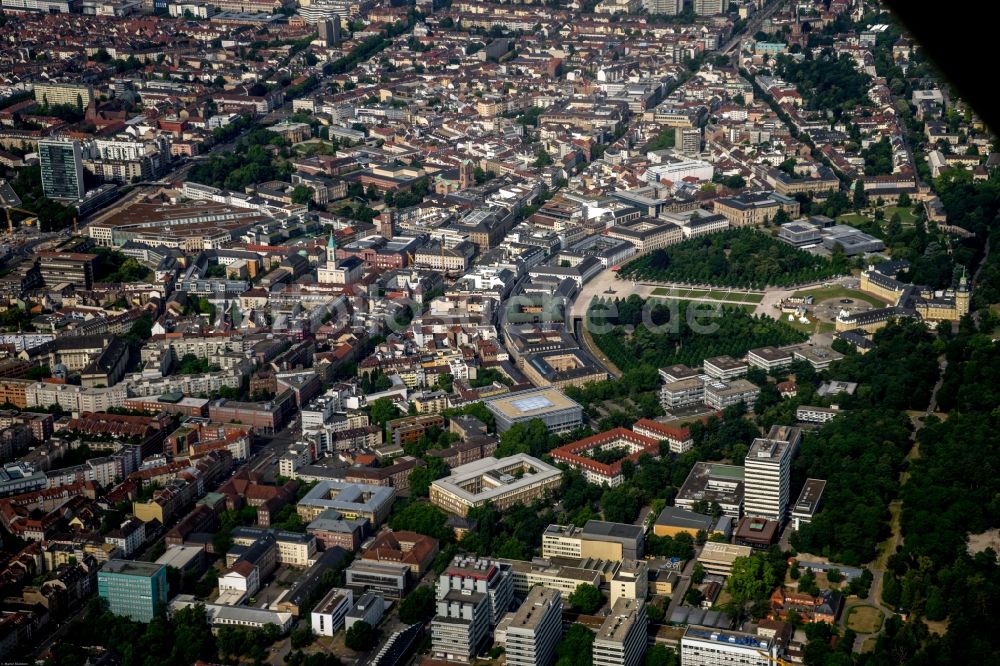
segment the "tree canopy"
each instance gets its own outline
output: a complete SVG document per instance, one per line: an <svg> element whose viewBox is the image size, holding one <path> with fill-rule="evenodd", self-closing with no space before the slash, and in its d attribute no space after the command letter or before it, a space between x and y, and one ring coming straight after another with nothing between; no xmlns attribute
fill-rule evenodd
<svg viewBox="0 0 1000 666"><path fill-rule="evenodd" d="M778 286L789 286L826 278L847 272L848 267L788 245L756 230L743 228L692 238L672 246L655 250L623 266L619 273L623 278L691 283L740 288L761 288L767 285Z"/></svg>

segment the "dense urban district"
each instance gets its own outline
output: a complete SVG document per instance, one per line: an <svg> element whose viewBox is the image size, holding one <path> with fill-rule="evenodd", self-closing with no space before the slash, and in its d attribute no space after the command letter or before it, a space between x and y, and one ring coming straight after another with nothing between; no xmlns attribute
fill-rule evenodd
<svg viewBox="0 0 1000 666"><path fill-rule="evenodd" d="M0 660L48 666L272 665L277 666L911 666L1000 664L1000 635L991 624L1000 602L1000 155L994 134L935 69L898 21L874 0L0 0Z"/></svg>

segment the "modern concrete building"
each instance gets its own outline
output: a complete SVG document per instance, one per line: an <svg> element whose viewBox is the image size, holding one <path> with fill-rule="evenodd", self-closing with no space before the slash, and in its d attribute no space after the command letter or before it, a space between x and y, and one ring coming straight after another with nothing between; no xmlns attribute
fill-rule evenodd
<svg viewBox="0 0 1000 666"><path fill-rule="evenodd" d="M350 589L332 588L316 605L311 612L310 625L314 634L318 635L331 636L343 625L345 616L353 605L353 593Z"/></svg>
<svg viewBox="0 0 1000 666"><path fill-rule="evenodd" d="M706 405L714 409L719 410L742 403L751 409L760 393L760 388L748 380L740 378L729 381L715 380L706 383L704 391L704 401Z"/></svg>
<svg viewBox="0 0 1000 666"><path fill-rule="evenodd" d="M703 403L705 396L705 382L700 375L664 383L660 392L660 403L665 410Z"/></svg>
<svg viewBox="0 0 1000 666"><path fill-rule="evenodd" d="M507 664L511 666L550 666L554 661L556 647L561 639L562 627L561 611L562 607L561 594L557 591L538 586L532 589L507 626L505 648Z"/></svg>
<svg viewBox="0 0 1000 666"><path fill-rule="evenodd" d="M346 571L346 586L359 595L369 591L376 591L389 598L399 599L404 596L409 586L410 578L410 567L400 563L374 561L358 559L353 561Z"/></svg>
<svg viewBox="0 0 1000 666"><path fill-rule="evenodd" d="M811 522L821 504L823 492L827 481L818 479L807 479L796 501L791 510L791 516L794 529L799 530L801 525Z"/></svg>
<svg viewBox="0 0 1000 666"><path fill-rule="evenodd" d="M643 6L649 14L657 14L669 16L675 16L681 12L684 4L683 0L643 0Z"/></svg>
<svg viewBox="0 0 1000 666"><path fill-rule="evenodd" d="M742 514L742 509L744 498L744 467L704 462L698 462L693 467L674 500L676 506L691 511L699 501L710 508L712 504L717 504L723 509L723 514L732 518L739 518Z"/></svg>
<svg viewBox="0 0 1000 666"><path fill-rule="evenodd" d="M542 420L550 432L560 433L568 431L582 424L582 407L558 389L548 387L508 393L483 400L484 404L495 417L497 433L505 432L516 423L526 423L536 418Z"/></svg>
<svg viewBox="0 0 1000 666"><path fill-rule="evenodd" d="M684 666L770 666L778 662L776 644L772 638L742 632L692 625L686 629L681 640L681 661Z"/></svg>
<svg viewBox="0 0 1000 666"><path fill-rule="evenodd" d="M95 98L94 86L87 84L53 82L51 83L35 83L33 89L35 100L38 104L45 106L67 105L77 108L82 112Z"/></svg>
<svg viewBox="0 0 1000 666"><path fill-rule="evenodd" d="M354 607L344 616L344 624L345 630L349 630L356 622L364 622L374 628L382 619L385 609L385 601L381 594L374 592L367 592L358 600Z"/></svg>
<svg viewBox="0 0 1000 666"><path fill-rule="evenodd" d="M54 200L74 201L82 198L85 193L81 144L78 140L70 139L51 138L38 141L38 151L44 195Z"/></svg>
<svg viewBox="0 0 1000 666"><path fill-rule="evenodd" d="M624 560L618 570L609 583L610 596L609 603L612 609L619 599L635 599L644 601L648 595L649 567L645 560Z"/></svg>
<svg viewBox="0 0 1000 666"><path fill-rule="evenodd" d="M549 525L543 534L542 553L543 558L560 557L567 557L579 559L591 558L613 560L642 558L645 536L641 526L592 520L582 528L571 525Z"/></svg>
<svg viewBox="0 0 1000 666"><path fill-rule="evenodd" d="M747 374L749 366L747 362L735 359L726 355L704 359L703 365L704 372L712 378L722 380L731 380Z"/></svg>
<svg viewBox="0 0 1000 666"><path fill-rule="evenodd" d="M514 591L517 596L527 595L532 588L539 586L557 591L567 597L573 593L580 584L587 584L599 588L604 580L604 568L583 568L579 566L565 566L551 563L545 560L530 562L518 560L500 560L511 567ZM604 560L575 560L581 563L606 564Z"/></svg>
<svg viewBox="0 0 1000 666"><path fill-rule="evenodd" d="M112 613L130 618L135 621L147 623L151 621L160 607L166 605L168 589L165 565L127 560L109 560L98 572L98 595L107 602Z"/></svg>
<svg viewBox="0 0 1000 666"><path fill-rule="evenodd" d="M434 658L467 663L474 659L510 606L513 598L513 577L510 565L491 560L470 558L458 556L439 578L436 587L436 614L432 622L432 653Z"/></svg>
<svg viewBox="0 0 1000 666"><path fill-rule="evenodd" d="M793 447L790 442L764 438L756 438L751 446L745 459L745 473L744 478L745 490L744 513L749 516L763 518L783 523L787 515L789 499L791 466Z"/></svg>
<svg viewBox="0 0 1000 666"><path fill-rule="evenodd" d="M637 666L642 662L647 646L647 621L644 600L621 598L613 605L610 613L597 632L593 645L593 666Z"/></svg>
<svg viewBox="0 0 1000 666"><path fill-rule="evenodd" d="M696 537L699 531L703 531L707 534L711 533L715 521L711 515L697 513L676 507L665 507L653 524L653 534L660 537L673 537L681 533L688 533L692 538Z"/></svg>
<svg viewBox="0 0 1000 666"><path fill-rule="evenodd" d="M561 483L561 470L525 454L518 454L499 460L493 457L487 457L455 468L450 476L434 481L430 488L430 502L452 513L463 516L467 515L469 509L491 503L499 510L504 510L516 504L528 503L558 489Z"/></svg>
<svg viewBox="0 0 1000 666"><path fill-rule="evenodd" d="M752 553L752 547L710 541L705 543L697 559L708 573L728 576L732 569L733 563L737 557L749 557Z"/></svg>
<svg viewBox="0 0 1000 666"><path fill-rule="evenodd" d="M802 405L796 408L796 419L800 422L821 424L832 420L841 412L837 406L826 407L807 405Z"/></svg>
<svg viewBox="0 0 1000 666"><path fill-rule="evenodd" d="M749 364L770 373L791 366L794 360L792 352L789 350L772 347L764 347L749 350L747 356L747 360Z"/></svg>

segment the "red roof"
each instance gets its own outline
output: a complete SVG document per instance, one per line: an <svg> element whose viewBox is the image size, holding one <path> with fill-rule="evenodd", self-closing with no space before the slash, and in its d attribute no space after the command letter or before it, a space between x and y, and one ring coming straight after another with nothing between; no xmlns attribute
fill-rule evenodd
<svg viewBox="0 0 1000 666"><path fill-rule="evenodd" d="M618 476L621 472L621 465L623 460L629 460L634 463L644 454L659 456L659 445L658 441L624 428L615 429L587 437L555 449L550 454L554 459L563 461L575 466L589 469L606 476ZM607 445L614 445L619 443L637 445L640 449L611 464L601 463L580 454Z"/></svg>

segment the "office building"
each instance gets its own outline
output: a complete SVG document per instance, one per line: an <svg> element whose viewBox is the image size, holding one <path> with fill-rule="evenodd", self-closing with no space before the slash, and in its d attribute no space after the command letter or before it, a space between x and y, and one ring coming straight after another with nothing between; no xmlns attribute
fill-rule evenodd
<svg viewBox="0 0 1000 666"><path fill-rule="evenodd" d="M327 18L317 21L317 26L319 33L319 38L323 41L325 46L329 47L338 45L341 38L341 26L339 18Z"/></svg>
<svg viewBox="0 0 1000 666"><path fill-rule="evenodd" d="M395 491L392 487L330 480L318 482L297 504L297 512L304 521L312 521L328 509L333 509L343 517L353 521L360 518L366 519L376 526L381 524L388 516L392 504L395 498Z"/></svg>
<svg viewBox="0 0 1000 666"><path fill-rule="evenodd" d="M48 198L59 200L70 200L75 201L83 197L85 190L83 177L82 149L79 141L74 139L52 139L38 140L38 151L43 191Z"/></svg>
<svg viewBox="0 0 1000 666"><path fill-rule="evenodd" d="M505 647L506 661L509 666L550 666L554 661L556 648L561 638L562 623L561 614L562 605L560 592L539 586L532 589L507 626Z"/></svg>
<svg viewBox="0 0 1000 666"><path fill-rule="evenodd" d="M771 373L791 366L794 360L792 352L786 349L780 349L773 347L764 347L749 350L747 356L747 360L749 364L766 372Z"/></svg>
<svg viewBox="0 0 1000 666"><path fill-rule="evenodd" d="M653 534L659 537L673 537L685 532L694 539L700 531L704 531L706 535L711 534L715 521L712 516L675 507L665 507L656 519L653 525Z"/></svg>
<svg viewBox="0 0 1000 666"><path fill-rule="evenodd" d="M707 573L728 576L731 572L734 561L739 557L750 557L753 551L751 547L726 543L709 541L705 543L697 558L697 562L701 563Z"/></svg>
<svg viewBox="0 0 1000 666"><path fill-rule="evenodd" d="M760 388L748 380L740 378L731 381L715 380L706 383L704 391L704 403L711 408L721 411L728 407L743 403L748 410L752 409L760 393Z"/></svg>
<svg viewBox="0 0 1000 666"><path fill-rule="evenodd" d="M778 541L780 534L780 524L776 521L758 517L745 516L739 522L734 534L734 543L761 550L766 550Z"/></svg>
<svg viewBox="0 0 1000 666"><path fill-rule="evenodd" d="M745 471L742 466L737 466L703 462L698 462L693 466L675 499L675 506L692 511L698 502L707 507L717 504L722 510L724 515L738 519L742 514L744 495L744 479Z"/></svg>
<svg viewBox="0 0 1000 666"><path fill-rule="evenodd" d="M610 595L609 602L612 609L619 599L635 599L645 601L648 592L649 574L648 563L644 560L624 560L621 565L609 583Z"/></svg>
<svg viewBox="0 0 1000 666"><path fill-rule="evenodd" d="M311 612L310 623L313 633L317 635L332 636L343 624L346 615L353 605L353 594L350 589L332 588L316 605Z"/></svg>
<svg viewBox="0 0 1000 666"><path fill-rule="evenodd" d="M686 629L681 640L681 663L685 666L726 666L730 665L749 666L770 666L778 662L776 644L773 638L735 631L692 625Z"/></svg>
<svg viewBox="0 0 1000 666"><path fill-rule="evenodd" d="M410 579L410 568L406 564L358 559L353 561L346 571L346 586L359 595L369 591L376 591L389 598L398 599L403 597L407 591Z"/></svg>
<svg viewBox="0 0 1000 666"><path fill-rule="evenodd" d="M500 560L503 564L511 566L514 592L519 596L527 595L533 587L542 587L557 591L566 597L574 593L579 584L587 584L599 588L604 581L606 573L613 570L619 563L602 560L576 560L581 564L593 565L593 568L583 568L579 566L566 566L551 563L543 559L531 562L516 560Z"/></svg>
<svg viewBox="0 0 1000 666"><path fill-rule="evenodd" d="M699 155L701 151L702 131L700 127L694 127L690 128L681 128L677 130L679 137L678 145L681 153L690 156L695 156Z"/></svg>
<svg viewBox="0 0 1000 666"><path fill-rule="evenodd" d="M44 251L37 253L40 259L39 268L45 285L50 288L64 283L70 283L75 287L89 290L93 287L95 267L98 255L83 253Z"/></svg>
<svg viewBox="0 0 1000 666"><path fill-rule="evenodd" d="M587 437L554 449L550 454L557 463L562 463L581 472L588 483L613 487L620 485L624 480L622 469L623 461L628 460L634 467L644 454L659 459L659 441L624 428L616 428L611 430ZM596 458L601 454L611 454L618 458L612 462L603 462Z"/></svg>
<svg viewBox="0 0 1000 666"><path fill-rule="evenodd" d="M807 479L795 503L792 507L791 514L794 529L799 530L801 525L811 522L820 506L826 481L818 479Z"/></svg>
<svg viewBox="0 0 1000 666"><path fill-rule="evenodd" d="M693 440L689 428L676 422L668 423L663 423L649 419L641 419L632 426L633 431L637 433L661 442L666 442L671 452L679 455L685 453L693 447ZM699 396L698 402L702 401Z"/></svg>
<svg viewBox="0 0 1000 666"><path fill-rule="evenodd" d="M546 558L555 557L566 557L578 559L592 558L610 560L637 559L642 557L645 537L644 532L641 526L603 521L589 520L583 528L572 525L549 525L543 534L542 556Z"/></svg>
<svg viewBox="0 0 1000 666"><path fill-rule="evenodd" d="M383 617L386 605L383 596L375 592L368 592L362 595L352 610L347 613L344 618L344 624L345 630L349 630L356 622L364 622L372 627L376 627Z"/></svg>
<svg viewBox="0 0 1000 666"><path fill-rule="evenodd" d="M110 611L116 615L127 617L138 622L148 623L153 619L158 609L166 604L168 588L165 565L134 561L113 559L108 561L98 573L98 595L108 603Z"/></svg>
<svg viewBox="0 0 1000 666"><path fill-rule="evenodd" d="M525 454L518 454L500 459L488 457L454 468L450 476L433 481L430 488L430 502L456 515L467 516L469 509L491 503L499 510L503 511L517 504L526 504L557 490L561 484L562 473L559 469Z"/></svg>
<svg viewBox="0 0 1000 666"><path fill-rule="evenodd" d="M642 663L647 646L647 619L643 600L620 598L612 607L611 612L597 632L593 645L593 666L637 666Z"/></svg>
<svg viewBox="0 0 1000 666"><path fill-rule="evenodd" d="M791 442L758 437L753 443L745 459L744 474L745 494L744 511L747 516L764 518L782 523L786 517L789 501L791 464L793 449Z"/></svg>
<svg viewBox="0 0 1000 666"><path fill-rule="evenodd" d="M830 407L826 407L807 405L802 405L796 408L796 418L798 422L822 424L834 419L839 413L839 407L835 406Z"/></svg>
<svg viewBox="0 0 1000 666"><path fill-rule="evenodd" d="M571 430L582 424L582 407L558 389L547 387L509 393L487 399L482 402L496 419L496 431L501 434L517 423L526 423L536 418L542 420L550 432L559 433Z"/></svg>
<svg viewBox="0 0 1000 666"><path fill-rule="evenodd" d="M728 381L747 374L749 367L747 362L743 361L737 360L729 356L719 356L717 357L708 358L703 361L703 369L706 374L715 379Z"/></svg>
<svg viewBox="0 0 1000 666"><path fill-rule="evenodd" d="M436 587L436 614L432 622L432 653L434 658L469 663L484 645L503 615L508 610L513 598L513 577L510 565L491 560L469 558L458 556L439 578Z"/></svg>
<svg viewBox="0 0 1000 666"><path fill-rule="evenodd" d="M704 401L705 393L705 382L700 376L696 376L675 381L669 381L661 386L660 397L660 402L664 410L674 409L687 406L700 404Z"/></svg>

